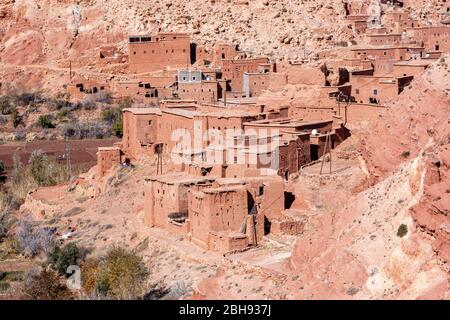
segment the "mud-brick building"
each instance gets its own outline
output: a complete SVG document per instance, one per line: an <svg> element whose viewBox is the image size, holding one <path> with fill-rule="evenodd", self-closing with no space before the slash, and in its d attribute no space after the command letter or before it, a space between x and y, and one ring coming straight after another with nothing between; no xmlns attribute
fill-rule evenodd
<svg viewBox="0 0 450 320"><path fill-rule="evenodd" d="M352 88L352 96L354 100L360 103L381 104L385 104L388 100L392 99L402 92L406 86L408 86L413 79L412 75L394 77L396 76L378 76L356 75L352 75L350 81Z"/></svg>
<svg viewBox="0 0 450 320"><path fill-rule="evenodd" d="M226 89L226 81L218 79L219 71L208 71L204 72L201 70L179 70L178 75L178 85L177 96L182 99L192 99L200 103L214 103L223 97L223 93Z"/></svg>
<svg viewBox="0 0 450 320"><path fill-rule="evenodd" d="M433 61L427 60L422 59L420 60L401 61L393 64L392 74L396 77L415 76L417 76L423 73L428 67L432 62Z"/></svg>
<svg viewBox="0 0 450 320"><path fill-rule="evenodd" d="M106 94L110 91L110 85L107 81L101 80L90 79L86 79L82 77L76 77L68 84L66 89L72 99L78 100L82 100L87 97L103 93Z"/></svg>
<svg viewBox="0 0 450 320"><path fill-rule="evenodd" d="M260 58L236 59L222 59L222 79L229 81L230 91L238 94L242 97L244 95L243 90L243 83L244 73L258 73L261 67L266 67L270 60L266 57L262 57ZM273 71L273 68L269 71Z"/></svg>
<svg viewBox="0 0 450 320"><path fill-rule="evenodd" d="M450 52L450 26L442 25L444 26L429 26L423 27L411 28L407 30L407 34L416 40L420 46L424 47L426 52L441 52L445 53Z"/></svg>
<svg viewBox="0 0 450 320"><path fill-rule="evenodd" d="M393 45L382 45L378 46L367 45L363 46L356 46L351 49L353 53L355 59L360 59L367 60L388 59L398 61L402 61L409 60L419 52L420 56L420 50L418 50L417 46L413 46L399 45L401 46Z"/></svg>
<svg viewBox="0 0 450 320"><path fill-rule="evenodd" d="M110 169L116 166L122 162L122 153L119 147L102 147L98 148L97 157L98 177L100 178L104 176Z"/></svg>
<svg viewBox="0 0 450 320"><path fill-rule="evenodd" d="M221 253L244 250L263 241L263 237L271 233L278 234L298 234L302 232L303 220L294 218L286 219L285 211L289 210L294 200L292 194L285 191L282 179L278 176L230 179L223 179L215 177L204 177L194 176L184 173L173 173L171 174L148 177L144 188L145 201L144 206L144 222L147 226L161 228L178 235L182 235L200 247Z"/></svg>
<svg viewBox="0 0 450 320"><path fill-rule="evenodd" d="M160 70L167 68L176 68L189 66L191 63L191 47L189 34L183 33L159 33L155 35L143 35L129 36L128 46L129 54L129 70L134 73L139 73L150 72Z"/></svg>
<svg viewBox="0 0 450 320"><path fill-rule="evenodd" d="M162 111L158 108L130 108L123 110L123 136L121 146L124 153L131 159L137 159L141 156L145 155L152 156L155 152L157 138L158 122Z"/></svg>
<svg viewBox="0 0 450 320"><path fill-rule="evenodd" d="M203 65L208 65L213 64L219 66L221 65L221 60L228 59L245 58L245 53L238 51L237 45L228 43L219 42L215 44L213 48L209 49L204 46L200 45L196 46L196 55L195 59L198 64Z"/></svg>

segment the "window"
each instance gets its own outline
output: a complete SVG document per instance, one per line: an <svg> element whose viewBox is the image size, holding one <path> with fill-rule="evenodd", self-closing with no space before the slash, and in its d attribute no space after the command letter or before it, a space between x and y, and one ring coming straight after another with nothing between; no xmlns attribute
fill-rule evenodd
<svg viewBox="0 0 450 320"><path fill-rule="evenodd" d="M195 81L196 79L195 75L194 77L193 75L192 80Z"/></svg>
<svg viewBox="0 0 450 320"><path fill-rule="evenodd" d="M152 124L152 120L149 120L148 123L149 126L153 125Z"/></svg>
<svg viewBox="0 0 450 320"><path fill-rule="evenodd" d="M355 89L355 93L358 94L360 93L360 90L359 89Z"/></svg>
<svg viewBox="0 0 450 320"><path fill-rule="evenodd" d="M257 195L262 196L264 193L264 186L260 186L259 189L259 194Z"/></svg>
<svg viewBox="0 0 450 320"><path fill-rule="evenodd" d="M373 89L373 95L378 95L378 89Z"/></svg>

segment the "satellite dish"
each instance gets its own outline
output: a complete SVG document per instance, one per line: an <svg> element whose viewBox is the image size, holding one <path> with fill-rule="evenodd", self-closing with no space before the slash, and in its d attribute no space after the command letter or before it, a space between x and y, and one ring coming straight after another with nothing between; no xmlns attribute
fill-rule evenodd
<svg viewBox="0 0 450 320"><path fill-rule="evenodd" d="M318 133L317 129L313 129L311 133L313 134L311 135L315 135L313 136L318 135Z"/></svg>

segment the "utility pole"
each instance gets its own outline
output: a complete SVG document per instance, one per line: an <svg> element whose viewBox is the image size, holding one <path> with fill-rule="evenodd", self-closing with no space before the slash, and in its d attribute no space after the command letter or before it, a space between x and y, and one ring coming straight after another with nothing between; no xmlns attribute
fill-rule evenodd
<svg viewBox="0 0 450 320"><path fill-rule="evenodd" d="M225 86L224 95L224 107L226 107L226 106L227 100L226 102L227 95L227 91Z"/></svg>
<svg viewBox="0 0 450 320"><path fill-rule="evenodd" d="M69 179L69 181L72 177L72 173L71 156L71 147L69 138L66 138L65 146L65 150L66 164L67 172Z"/></svg>
<svg viewBox="0 0 450 320"><path fill-rule="evenodd" d="M157 174L162 174L163 172L162 154L163 148L163 144L159 144L156 146L157 158Z"/></svg>
<svg viewBox="0 0 450 320"><path fill-rule="evenodd" d="M69 61L69 84L71 83L72 75L72 63L73 62Z"/></svg>
<svg viewBox="0 0 450 320"><path fill-rule="evenodd" d="M330 167L329 165L330 172L329 172L331 175L332 171L332 163L331 144L331 139L332 141L331 133L328 133L326 137L326 143L325 141L324 151L322 156L322 160L320 172L320 175L322 175L323 167L325 160L325 155L327 151L327 148L329 151L329 159Z"/></svg>

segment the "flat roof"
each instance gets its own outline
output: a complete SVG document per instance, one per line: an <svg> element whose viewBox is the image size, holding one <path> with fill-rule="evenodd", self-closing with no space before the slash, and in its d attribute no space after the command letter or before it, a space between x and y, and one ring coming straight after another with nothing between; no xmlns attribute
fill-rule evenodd
<svg viewBox="0 0 450 320"><path fill-rule="evenodd" d="M367 50L380 50L399 49L420 49L424 47L415 46L403 45L357 45L359 46L354 46L350 48L352 51Z"/></svg>
<svg viewBox="0 0 450 320"><path fill-rule="evenodd" d="M208 194L212 194L226 192L230 192L243 191L247 189L244 186L240 185L228 185L230 186L226 186L215 188L209 188L203 189L199 192L207 193Z"/></svg>
<svg viewBox="0 0 450 320"><path fill-rule="evenodd" d="M201 114L197 111L188 110L184 109L172 108L165 108L167 109L163 109L162 112L165 113L181 116L188 118L192 118L196 115L197 115Z"/></svg>
<svg viewBox="0 0 450 320"><path fill-rule="evenodd" d="M127 108L123 109L123 112L130 112L134 114L140 115L153 114L161 115L161 109L153 107L149 107L147 108Z"/></svg>
<svg viewBox="0 0 450 320"><path fill-rule="evenodd" d="M162 175L156 175L144 178L147 181L156 181L167 184L171 185L178 184L182 184L189 185L203 183L209 183L213 182L216 178L206 177L196 176L180 172L178 173L173 173Z"/></svg>
<svg viewBox="0 0 450 320"><path fill-rule="evenodd" d="M245 124L243 125L256 126L275 126L279 127L280 126L291 127L308 125L312 125L328 123L333 122L333 120L332 119L326 120L306 121L302 120L292 120L288 118L285 118L281 119L259 120L256 121L243 123Z"/></svg>
<svg viewBox="0 0 450 320"><path fill-rule="evenodd" d="M392 65L397 66L410 66L425 67L429 66L431 63L431 61L417 60L409 60L407 61L403 61L397 62Z"/></svg>
<svg viewBox="0 0 450 320"><path fill-rule="evenodd" d="M120 148L118 147L114 147L114 146L112 147L98 147L98 151L115 151L119 150L120 152Z"/></svg>

